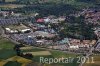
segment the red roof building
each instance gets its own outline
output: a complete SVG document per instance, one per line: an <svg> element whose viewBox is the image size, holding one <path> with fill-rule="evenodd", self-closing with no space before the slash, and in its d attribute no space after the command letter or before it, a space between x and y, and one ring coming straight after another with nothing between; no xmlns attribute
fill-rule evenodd
<svg viewBox="0 0 100 66"><path fill-rule="evenodd" d="M44 19L40 18L41 19L37 19L38 24L39 23L43 23L44 21Z"/></svg>

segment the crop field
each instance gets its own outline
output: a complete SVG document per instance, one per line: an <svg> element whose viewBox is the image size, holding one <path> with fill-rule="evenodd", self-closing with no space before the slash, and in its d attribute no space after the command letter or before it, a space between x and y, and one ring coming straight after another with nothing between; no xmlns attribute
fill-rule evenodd
<svg viewBox="0 0 100 66"><path fill-rule="evenodd" d="M13 57L12 57L6 60L10 61L8 60L12 61L16 61L23 64L26 63L33 62L31 60L23 58L24 57L15 56Z"/></svg>
<svg viewBox="0 0 100 66"><path fill-rule="evenodd" d="M93 60L93 62L88 63L88 61L82 66L100 66L100 55L94 55L91 57L95 58Z"/></svg>
<svg viewBox="0 0 100 66"><path fill-rule="evenodd" d="M32 62L32 60L26 59L18 56L14 56L14 57L9 58L5 60L3 60L0 62L0 66L10 66L8 65L13 66L12 64L14 64L14 66L19 66L24 65L28 63Z"/></svg>
<svg viewBox="0 0 100 66"><path fill-rule="evenodd" d="M12 49L14 46L14 44L8 40L4 38L0 38L0 49Z"/></svg>
<svg viewBox="0 0 100 66"><path fill-rule="evenodd" d="M39 51L35 52L26 52L23 54L30 53L34 56L46 55L50 55L52 54L48 51Z"/></svg>
<svg viewBox="0 0 100 66"><path fill-rule="evenodd" d="M13 2L17 0L15 0L5 0L5 2Z"/></svg>
<svg viewBox="0 0 100 66"><path fill-rule="evenodd" d="M34 48L31 46L27 47L23 47L19 49L23 50L32 50Z"/></svg>
<svg viewBox="0 0 100 66"><path fill-rule="evenodd" d="M4 60L10 58L8 57L12 57L16 55L15 51L13 50L14 44L15 43L13 43L8 40L4 38L0 38L0 60Z"/></svg>
<svg viewBox="0 0 100 66"><path fill-rule="evenodd" d="M78 60L76 59L72 62L74 63L64 63L50 64L40 63L40 57L49 58L59 58L63 57L66 58L71 57L76 58L77 54L68 54L63 52L57 51L51 51L53 50L50 51L45 49L39 48L35 48L31 46L23 47L21 49L22 52L25 53L32 53L33 57L34 58L28 59L16 56L16 52L13 50L14 44L8 40L3 38L4 39L0 39L0 48L2 48L0 51L0 65L5 66L11 66L11 64L14 66L16 66L17 63L17 66L23 66L21 65L25 66L26 64L24 63L28 63L32 61L33 63L32 62L33 66L35 65L33 64L37 64L37 66L41 65L42 66L77 66L80 64L77 64L75 60Z"/></svg>
<svg viewBox="0 0 100 66"><path fill-rule="evenodd" d="M14 4L2 4L4 5L0 5L0 8L20 8L25 6L26 5L22 5Z"/></svg>
<svg viewBox="0 0 100 66"><path fill-rule="evenodd" d="M24 47L20 48L22 52L36 52L41 51L45 51L47 49L34 48L36 47L30 46L26 46L28 47Z"/></svg>

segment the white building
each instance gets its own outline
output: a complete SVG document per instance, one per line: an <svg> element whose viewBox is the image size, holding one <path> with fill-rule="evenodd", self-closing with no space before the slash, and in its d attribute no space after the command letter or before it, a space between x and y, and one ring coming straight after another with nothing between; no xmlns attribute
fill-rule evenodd
<svg viewBox="0 0 100 66"><path fill-rule="evenodd" d="M77 45L73 45L68 47L71 49L79 49L79 46Z"/></svg>

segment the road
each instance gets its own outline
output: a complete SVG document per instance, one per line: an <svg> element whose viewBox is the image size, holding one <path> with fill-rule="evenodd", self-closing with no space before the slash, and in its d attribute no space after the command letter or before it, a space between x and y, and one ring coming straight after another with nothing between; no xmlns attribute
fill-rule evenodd
<svg viewBox="0 0 100 66"><path fill-rule="evenodd" d="M84 53L87 55L83 57L88 58L89 58L89 56L93 54L92 52L94 49L94 47L91 47L88 53ZM83 66L84 63L82 61L79 66ZM84 60L84 59L83 58L83 60Z"/></svg>
<svg viewBox="0 0 100 66"><path fill-rule="evenodd" d="M97 42L96 47L95 45L95 50L99 52L100 52L100 38Z"/></svg>
<svg viewBox="0 0 100 66"><path fill-rule="evenodd" d="M95 46L91 47L88 53L87 52L85 57L88 58L89 58L89 56L93 54L92 52L95 48L93 47ZM99 44L100 46L100 40L99 38L95 45L99 46L96 44ZM82 63L78 66L83 66L84 63Z"/></svg>

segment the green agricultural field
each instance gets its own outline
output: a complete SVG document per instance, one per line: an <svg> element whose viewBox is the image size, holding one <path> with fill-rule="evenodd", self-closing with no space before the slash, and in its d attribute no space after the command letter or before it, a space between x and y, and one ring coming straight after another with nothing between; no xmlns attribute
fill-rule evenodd
<svg viewBox="0 0 100 66"><path fill-rule="evenodd" d="M61 63L61 65L66 66L78 66L80 64L78 63L77 62L78 59L75 57L80 56L82 55L72 54L70 54L59 51L51 51L52 54L54 58L59 58L63 57L64 58L70 58L68 57L74 58L73 62L71 63Z"/></svg>
<svg viewBox="0 0 100 66"><path fill-rule="evenodd" d="M35 48L33 47L32 49L32 45L29 50L28 48L30 47L26 47L25 49L25 47L21 49L23 53L24 51L25 53L28 52L37 52L41 51L39 52L46 51L50 52L50 55L36 55L32 57L34 58L29 59L33 61L33 63L37 63L37 65L38 66L40 66L38 64L41 64L41 66L78 66L79 64L75 62L77 61L76 57L80 55L74 54L68 54L63 52L57 51L52 51L51 49L51 51L44 49L39 48ZM12 57L15 57L16 55L15 51L13 50L14 44L8 40L4 39L1 39L0 42L1 45L0 48L2 48L0 51L0 61L2 64L2 61L8 59ZM49 58L62 58L62 57L66 58L70 57L74 58L74 61L71 63L62 63L50 64L44 63L40 63L40 57ZM16 62L12 62L14 61L7 63L6 66L10 64L8 63L13 63L11 64L16 65ZM18 65L20 66L19 62ZM3 44L4 44L4 45L3 46ZM5 62L4 61L4 63L5 63ZM33 64L33 66L34 66L34 65Z"/></svg>
<svg viewBox="0 0 100 66"><path fill-rule="evenodd" d="M51 51L52 55L57 58L62 57L76 57L78 55L76 54L69 54L59 51Z"/></svg>
<svg viewBox="0 0 100 66"><path fill-rule="evenodd" d="M44 56L34 56L33 61L38 62L40 62L40 57L49 58L47 59L52 58L62 58L62 57L66 58L70 57L74 58L74 61L71 63L54 63L55 65L54 66L56 65L63 66L78 66L79 64L75 62L77 61L76 56L75 54L66 54L61 52L57 52L61 54L56 54L56 50L55 52L52 51L51 53L53 53L52 55ZM52 63L51 66L53 66L53 65Z"/></svg>
<svg viewBox="0 0 100 66"><path fill-rule="evenodd" d="M35 52L24 52L23 54L31 53L33 56L37 56L44 55L50 55L52 54L48 51L39 51Z"/></svg>
<svg viewBox="0 0 100 66"><path fill-rule="evenodd" d="M57 63L53 66L59 65L60 66L78 66L80 64L76 63L78 59L75 57L80 56L82 55L73 54L69 54L59 51L51 51L53 50L50 51L45 49L37 48L32 47L34 48L31 47L33 46L28 47L30 46L27 47L23 47L21 48L22 52L26 53L29 52L37 52L48 51L52 54L50 55L42 55L40 52L40 55L34 55L32 59L34 62L40 63L40 57L49 58L47 59L52 58L63 58L61 57L65 58L69 58L68 57L74 58L74 61L71 63ZM34 63L32 63L33 65L34 66ZM46 65L48 66L48 64ZM50 65L52 66L52 64Z"/></svg>
<svg viewBox="0 0 100 66"><path fill-rule="evenodd" d="M43 56L45 55L35 56L34 55L33 61L38 62L40 62L40 57L49 58L47 59L52 58L63 58L61 57L66 58L70 58L68 57L74 58L73 62L71 63L56 63L56 66L58 64L60 66L78 66L80 64L78 63L77 62L78 59L76 57L80 55L74 54L69 54L58 51L50 51L51 53L51 55ZM52 64L51 63L51 65L52 65Z"/></svg>
<svg viewBox="0 0 100 66"><path fill-rule="evenodd" d="M14 49L13 51L14 44L15 43L13 43L8 40L4 38L0 38L0 60L3 60L13 56L16 55Z"/></svg>
<svg viewBox="0 0 100 66"><path fill-rule="evenodd" d="M15 51L11 49L4 49L0 50L0 60L2 60L7 59L16 55Z"/></svg>
<svg viewBox="0 0 100 66"><path fill-rule="evenodd" d="M36 52L41 51L45 51L45 49L34 48L31 46L29 47L24 47L20 48L22 52Z"/></svg>
<svg viewBox="0 0 100 66"><path fill-rule="evenodd" d="M14 47L14 43L13 43L8 40L4 38L0 38L0 49L12 49Z"/></svg>

